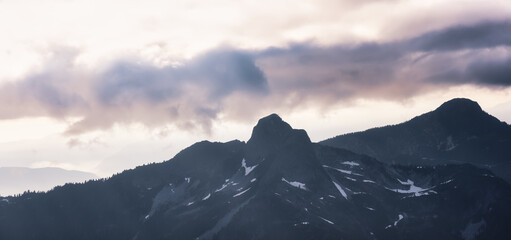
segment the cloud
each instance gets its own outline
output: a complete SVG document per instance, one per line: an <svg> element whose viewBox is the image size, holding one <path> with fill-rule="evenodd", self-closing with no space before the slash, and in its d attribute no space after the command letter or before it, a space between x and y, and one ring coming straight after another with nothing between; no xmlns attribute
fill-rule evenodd
<svg viewBox="0 0 511 240"><path fill-rule="evenodd" d="M506 59L508 60L502 61L477 61L470 64L467 71L470 80L471 79L476 83L483 85L507 86L511 86L511 58Z"/></svg>
<svg viewBox="0 0 511 240"><path fill-rule="evenodd" d="M175 67L169 66L160 68L147 64L135 64L131 62L123 62L117 63L105 72L96 86L97 97L104 104L114 106L120 106L130 105L140 101L152 103L157 103L181 97L189 87L199 86L208 91L199 93L209 100L216 101L236 91L244 91L250 93L263 93L268 90L264 74L254 63L250 56L240 51L228 50L217 50L200 56L183 66Z"/></svg>
<svg viewBox="0 0 511 240"><path fill-rule="evenodd" d="M0 118L5 119L40 116L50 116L58 118L64 117L71 112L83 107L87 102L73 89L82 85L81 81L84 74L81 69L73 69L72 63L78 53L75 49L68 48L56 47L47 59L42 71L35 72L26 76L21 80L4 83L0 88L0 100L2 103L2 111L0 111Z"/></svg>
<svg viewBox="0 0 511 240"><path fill-rule="evenodd" d="M468 83L481 86L492 87L507 87L511 86L511 56L507 59L500 59L482 60L478 59L471 62L463 69L459 70L457 69L441 73L432 77L431 80L441 83L455 84L457 83L461 84Z"/></svg>
<svg viewBox="0 0 511 240"><path fill-rule="evenodd" d="M310 107L325 108L356 99L365 98L393 100L400 101L427 92L465 84L470 84L487 87L506 87L510 85L511 43L511 25L507 21L455 26L427 33L413 38L390 42L371 42L353 45L342 44L326 46L319 46L310 42L291 44L287 47L271 48L250 51L231 48L218 48L176 65L161 66L143 61L136 57L124 57L105 65L100 69L92 69L82 66L77 59L80 53L75 49L55 48L43 68L17 81L3 84L0 88L1 119L39 116L48 116L59 119L80 118L69 126L67 134L74 135L94 130L108 129L117 124L139 123L149 127L160 127L169 125L192 130L209 131L214 120L220 117L226 118L249 119L268 111L278 112ZM69 146L76 146L78 142L69 141Z"/></svg>
<svg viewBox="0 0 511 240"><path fill-rule="evenodd" d="M465 24L427 33L415 38L408 40L411 49L421 51L451 51L467 49L490 48L500 46L511 46L511 22L506 21L502 22L484 22L467 26Z"/></svg>
<svg viewBox="0 0 511 240"><path fill-rule="evenodd" d="M506 48L511 46L511 23L506 22L484 22L472 25L460 25L428 33L409 39L391 42L377 43L365 43L357 45L338 45L323 47L318 47L309 43L293 45L287 48L272 48L257 54L257 62L265 72L272 83L274 92L279 90L284 95L300 95L299 99L312 99L331 103L357 97L370 98L401 99L426 91L443 87L447 84L453 86L463 84L474 84L491 87L497 85L509 85L508 69L505 65L510 62L497 60L502 55L511 56Z"/></svg>
<svg viewBox="0 0 511 240"><path fill-rule="evenodd" d="M60 53L47 60L47 67L20 80L4 84L0 88L0 100L3 104L0 117L4 119L38 116L48 116L60 119L75 117L82 119L70 125L67 134L79 134L96 129L107 129L118 123L122 124L141 123L150 127L172 124L189 129L209 130L211 122L220 110L223 99L237 91L250 96L262 96L268 93L267 81L263 72L254 63L250 55L240 50L220 49L206 53L178 66L159 67L133 58L120 59L99 71L88 70L76 63L76 55L66 55L65 60ZM56 52L69 50L63 48L56 48Z"/></svg>
<svg viewBox="0 0 511 240"><path fill-rule="evenodd" d="M84 140L77 138L70 138L66 143L66 145L70 148L89 148L94 145L98 145L106 147L107 145L100 137L96 137L88 140Z"/></svg>

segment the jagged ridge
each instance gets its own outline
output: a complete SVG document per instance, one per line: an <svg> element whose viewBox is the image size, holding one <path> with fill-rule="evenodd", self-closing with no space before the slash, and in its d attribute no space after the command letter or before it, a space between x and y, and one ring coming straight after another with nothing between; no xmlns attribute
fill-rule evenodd
<svg viewBox="0 0 511 240"><path fill-rule="evenodd" d="M509 185L489 172L469 165L426 167L403 167L387 165L367 156L340 149L312 143L304 130L294 130L275 114L260 120L253 130L252 136L246 144L239 141L224 143L199 142L182 151L172 159L163 163L153 164L126 171L107 180L67 185L43 194L30 193L17 198L8 198L0 201L0 239L340 239L461 239L466 236L482 239L504 239L509 234L511 190Z"/></svg>

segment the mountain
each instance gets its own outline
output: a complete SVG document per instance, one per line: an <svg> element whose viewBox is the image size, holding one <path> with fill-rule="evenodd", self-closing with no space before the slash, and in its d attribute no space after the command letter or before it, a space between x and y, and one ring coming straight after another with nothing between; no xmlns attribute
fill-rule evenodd
<svg viewBox="0 0 511 240"><path fill-rule="evenodd" d="M182 151L169 161L137 167L106 179L90 181L82 184L68 184L45 193L26 193L19 197L12 197L0 199L0 239L435 239L507 239L511 234L511 186L487 170L477 168L469 164L413 167L388 165L373 158L346 150L312 143L304 130L294 129L277 115L273 114L260 120L253 129L251 138L246 143L235 140L227 143L199 142Z"/></svg>
<svg viewBox="0 0 511 240"><path fill-rule="evenodd" d="M454 163L469 163L479 167L489 169L499 176L511 183L511 126L484 112L477 103L468 99L457 98L446 102L433 111L414 118L406 122L397 125L371 129L366 131L338 136L321 142L321 144L336 147L371 156L387 163L396 163L408 165L434 165Z"/></svg>
<svg viewBox="0 0 511 240"><path fill-rule="evenodd" d="M94 174L80 171L72 171L59 168L35 168L13 167L0 167L0 196L4 196L18 194L28 190L37 191L47 191L58 185L62 185L66 183L81 182L92 179L97 178Z"/></svg>

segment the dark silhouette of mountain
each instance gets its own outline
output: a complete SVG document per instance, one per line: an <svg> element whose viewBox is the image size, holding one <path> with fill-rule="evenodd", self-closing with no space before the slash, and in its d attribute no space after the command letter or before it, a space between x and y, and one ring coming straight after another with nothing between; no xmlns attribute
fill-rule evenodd
<svg viewBox="0 0 511 240"><path fill-rule="evenodd" d="M433 111L414 118L406 122L397 125L371 129L366 131L338 136L321 142L321 144L347 149L354 152L368 155L385 162L409 165L434 165L452 163L469 163L480 167L489 169L499 176L511 183L511 126L484 112L477 103L468 99L452 99Z"/></svg>
<svg viewBox="0 0 511 240"><path fill-rule="evenodd" d="M169 161L138 167L107 179L92 181L82 184L68 184L45 193L26 193L20 197L0 199L0 239L435 239L507 239L511 232L511 186L490 172L467 164L417 167L388 165L370 157L345 150L312 143L304 130L293 129L277 115L271 115L260 120L254 128L249 142L232 141L225 143L199 142L182 151Z"/></svg>
<svg viewBox="0 0 511 240"><path fill-rule="evenodd" d="M80 171L72 171L54 167L42 168L7 167L0 167L0 196L4 196L18 194L28 190L37 191L47 191L58 185L64 185L65 183L82 182L98 177L94 174Z"/></svg>

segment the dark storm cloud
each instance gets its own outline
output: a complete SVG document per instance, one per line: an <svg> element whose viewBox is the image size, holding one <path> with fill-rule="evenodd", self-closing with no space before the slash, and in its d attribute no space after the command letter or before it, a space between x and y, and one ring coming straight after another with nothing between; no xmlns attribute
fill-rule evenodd
<svg viewBox="0 0 511 240"><path fill-rule="evenodd" d="M475 83L484 85L507 86L511 86L511 58L506 59L508 60L502 61L480 61L474 62L469 65L467 70L469 77L475 81Z"/></svg>
<svg viewBox="0 0 511 240"><path fill-rule="evenodd" d="M457 26L424 34L414 38L384 43L375 42L351 45L318 46L311 43L292 44L284 48L270 48L252 52L223 48L205 53L177 66L157 66L131 58L120 59L100 71L91 71L74 64L76 56L72 51L48 60L46 69L18 81L5 84L0 87L0 100L2 107L0 118L5 119L32 116L48 116L61 119L76 117L82 119L70 126L67 134L78 134L96 129L107 129L116 124L140 123L151 128L170 124L186 129L209 130L212 122L221 114L225 118L244 118L257 117L264 111L280 112L310 106L324 108L355 99L364 98L402 100L425 92L456 85L467 84L489 87L510 87L511 66L511 30L509 22L487 22L468 26Z"/></svg>
<svg viewBox="0 0 511 240"><path fill-rule="evenodd" d="M511 22L486 22L468 26L462 25L449 28L424 34L416 38L408 40L409 47L413 50L426 51L449 51L467 49L490 48L500 46L511 46Z"/></svg>
<svg viewBox="0 0 511 240"><path fill-rule="evenodd" d="M414 38L384 43L365 43L351 46L343 45L318 47L308 43L291 45L287 48L274 48L263 51L256 55L257 61L275 87L279 87L282 92L302 96L298 99L312 98L316 100L329 101L354 97L366 97L399 99L434 89L438 83L453 85L466 84L475 84L483 86L508 85L509 63L490 60L482 61L478 58L491 58L493 53L499 51L497 48L511 46L511 23L507 22L485 22L472 25L461 25L423 34Z"/></svg>
<svg viewBox="0 0 511 240"><path fill-rule="evenodd" d="M148 64L144 65L125 62L116 64L102 75L101 79L96 87L99 100L104 104L113 105L125 105L133 102L144 101L156 103L179 97L186 91L186 86L197 85L206 90L206 97L212 101L218 100L236 91L242 91L250 93L263 93L267 91L267 83L264 74L254 63L250 56L239 51L227 50L225 51L216 51L200 56L184 66L178 67L165 67L159 68Z"/></svg>
<svg viewBox="0 0 511 240"><path fill-rule="evenodd" d="M511 57L503 60L476 60L467 65L466 69L458 70L452 70L433 76L430 80L444 84L469 83L482 86L499 87L507 87L511 86Z"/></svg>

